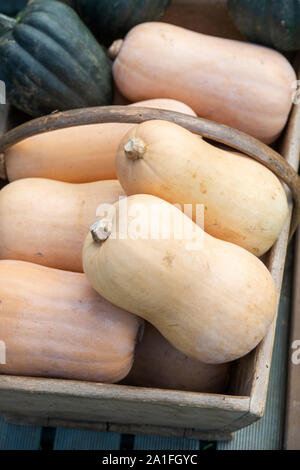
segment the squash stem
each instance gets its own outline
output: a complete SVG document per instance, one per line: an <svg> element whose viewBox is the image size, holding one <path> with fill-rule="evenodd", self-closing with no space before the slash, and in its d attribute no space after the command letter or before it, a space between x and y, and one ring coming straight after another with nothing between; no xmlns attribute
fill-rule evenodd
<svg viewBox="0 0 300 470"><path fill-rule="evenodd" d="M114 61L119 54L123 45L124 41L123 39L119 39L114 41L108 50L109 57Z"/></svg>
<svg viewBox="0 0 300 470"><path fill-rule="evenodd" d="M0 34L2 34L9 30L13 29L15 25L17 22L18 21L14 18L9 17L3 14L0 14Z"/></svg>
<svg viewBox="0 0 300 470"><path fill-rule="evenodd" d="M142 139L137 137L138 138L133 138L128 141L124 146L124 151L126 155L130 160L134 160L141 159L145 153L147 149L147 145L146 144Z"/></svg>
<svg viewBox="0 0 300 470"><path fill-rule="evenodd" d="M105 224L102 220L98 220L90 227L90 231L92 235L93 239L96 243L101 243L107 239L111 234L111 233L108 228L107 224Z"/></svg>

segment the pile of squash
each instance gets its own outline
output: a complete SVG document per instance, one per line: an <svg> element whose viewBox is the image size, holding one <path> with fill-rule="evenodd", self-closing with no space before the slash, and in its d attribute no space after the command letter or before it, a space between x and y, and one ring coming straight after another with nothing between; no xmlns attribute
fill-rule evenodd
<svg viewBox="0 0 300 470"><path fill-rule="evenodd" d="M5 342L7 359L0 372L4 374L71 379L213 393L226 391L231 363L253 350L266 334L275 316L278 300L272 277L260 258L272 247L282 230L288 214L287 197L280 180L266 167L242 154L213 144L172 122L152 120L140 124L108 123L66 128L31 137L9 148L1 158L1 177L10 181L0 192L0 340ZM253 44L208 36L157 21L171 2L167 0L80 1L32 0L15 18L0 14L0 78L5 80L9 102L30 116L37 117L56 111L113 104L114 84L131 105L168 110L209 119L245 132L270 145L282 132L291 110L293 85L296 79L294 69L280 52ZM182 224L189 229L178 237L175 230ZM198 205L204 209L200 224L197 215ZM149 227L152 223L157 229L154 237ZM188 214L182 212L186 205L191 209Z"/></svg>

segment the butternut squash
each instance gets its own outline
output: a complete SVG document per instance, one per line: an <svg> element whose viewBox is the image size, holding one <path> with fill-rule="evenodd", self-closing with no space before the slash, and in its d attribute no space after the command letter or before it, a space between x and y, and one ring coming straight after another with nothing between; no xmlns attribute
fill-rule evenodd
<svg viewBox="0 0 300 470"><path fill-rule="evenodd" d="M0 259L13 259L27 261L50 267L66 270L82 272L82 249L84 240L95 217L97 208L102 203L113 203L124 194L118 181L112 180L81 184L73 184L37 178L29 178L16 181L4 187L0 192Z"/></svg>
<svg viewBox="0 0 300 470"><path fill-rule="evenodd" d="M112 305L96 293L89 284L84 274L67 272L20 261L0 260L0 339L6 344L6 364L0 366L0 373L12 375L46 377L105 382L117 382L126 376L132 366L135 344L139 328L142 328L142 322L135 316Z"/></svg>
<svg viewBox="0 0 300 470"><path fill-rule="evenodd" d="M126 194L152 194L173 203L179 203L183 211L185 204L191 204L193 208L193 216L195 221L197 204L202 204L204 209L204 226L207 232L215 237L238 244L258 256L264 254L273 244L281 232L288 213L287 197L281 183L273 173L257 161L237 153L225 151L212 145L180 126L166 121L148 121L133 128L123 139L117 155L116 166L118 177Z"/></svg>
<svg viewBox="0 0 300 470"><path fill-rule="evenodd" d="M252 350L266 334L276 312L277 297L272 277L261 260L239 246L214 238L205 232L174 206L163 200L150 195L135 195L116 203L108 216L99 218L88 235L83 248L83 261L84 271L95 290L112 303L149 321L176 348L186 355L207 363L224 363L237 359Z"/></svg>
<svg viewBox="0 0 300 470"><path fill-rule="evenodd" d="M9 148L3 156L6 176L10 181L30 177L41 177L73 183L83 183L116 178L115 165L115 156L121 139L133 125L118 123L106 123L68 128L38 135L27 139ZM193 110L186 105L175 100L157 99L134 104L131 106L142 106L176 111L195 116Z"/></svg>
<svg viewBox="0 0 300 470"><path fill-rule="evenodd" d="M150 324L146 322L143 337L140 343L136 346L134 362L131 370L122 383L127 385L189 391L211 393L224 393L228 384L230 364L206 364L194 359L189 358L176 349Z"/></svg>
<svg viewBox="0 0 300 470"><path fill-rule="evenodd" d="M116 58L113 67L114 79L122 94L131 101L162 97L177 99L191 106L200 117L222 123L245 132L267 143L273 142L284 128L292 103L293 86L296 80L295 71L284 56L273 50L252 44L200 34L171 24L153 22L139 25L133 28L125 38L124 42L118 41L111 46L111 56Z"/></svg>

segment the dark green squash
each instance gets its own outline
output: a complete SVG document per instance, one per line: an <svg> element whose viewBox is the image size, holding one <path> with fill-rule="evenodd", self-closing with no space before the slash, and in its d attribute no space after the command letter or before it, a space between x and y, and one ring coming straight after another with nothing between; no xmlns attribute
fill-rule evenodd
<svg viewBox="0 0 300 470"><path fill-rule="evenodd" d="M27 0L0 0L0 13L2 13L10 16L14 16L22 9L26 6L27 2Z"/></svg>
<svg viewBox="0 0 300 470"><path fill-rule="evenodd" d="M268 46L274 47L276 49L284 51L296 50L300 49L300 0L227 0L229 12L239 30L251 41Z"/></svg>
<svg viewBox="0 0 300 470"><path fill-rule="evenodd" d="M64 4L54 0L37 0L24 8L16 19L0 15L0 70L6 84L7 98L9 102L29 115L36 116L47 114L56 110L63 110L93 106L112 104L112 81L111 64L106 53L73 9Z"/></svg>
<svg viewBox="0 0 300 470"><path fill-rule="evenodd" d="M69 0L69 2L93 32L98 39L106 45L110 45L113 40L123 38L130 29L136 25L144 22L157 20L162 16L168 6L172 0Z"/></svg>

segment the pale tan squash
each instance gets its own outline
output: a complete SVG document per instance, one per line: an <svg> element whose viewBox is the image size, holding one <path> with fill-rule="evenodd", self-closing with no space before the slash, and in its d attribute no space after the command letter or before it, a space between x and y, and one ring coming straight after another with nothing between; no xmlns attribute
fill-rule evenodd
<svg viewBox="0 0 300 470"><path fill-rule="evenodd" d="M267 143L274 141L281 132L286 122L291 106L296 78L295 71L285 57L276 51L252 44L200 34L174 25L153 22L139 25L130 31L123 42L116 43L111 50L111 56L117 56L113 66L114 79L122 94L131 101L162 97L177 99L191 106L199 116L228 125L243 131Z"/></svg>
<svg viewBox="0 0 300 470"><path fill-rule="evenodd" d="M140 343L136 345L135 356L133 366L130 372L122 382L124 384L135 386L180 390L210 393L224 393L228 384L230 364L206 364L186 356L172 346L168 342L152 325L146 322L143 337Z"/></svg>
<svg viewBox="0 0 300 470"><path fill-rule="evenodd" d="M16 181L4 187L0 192L0 259L16 259L71 271L82 271L82 248L84 240L89 230L89 225L94 221L99 204L116 202L124 193L118 181L112 180L81 184L73 184L37 178L29 178Z"/></svg>
<svg viewBox="0 0 300 470"><path fill-rule="evenodd" d="M287 197L281 183L273 173L257 161L237 153L225 151L212 145L178 125L164 121L148 121L133 128L123 139L117 155L116 166L118 177L126 194L151 194L162 198L174 204L180 204L183 211L185 204L192 204L194 221L196 217L196 206L202 204L204 212L204 223L205 231L218 238L235 243L260 256L271 247L281 232L288 213Z"/></svg>
<svg viewBox="0 0 300 470"><path fill-rule="evenodd" d="M117 123L106 123L68 128L46 133L29 138L8 149L5 154L5 160L6 170L9 181L30 177L40 177L74 183L82 183L116 178L115 165L115 155L122 138L133 125ZM186 105L175 100L163 99L156 99L133 104L132 106L141 106L171 110L195 116L193 110Z"/></svg>
<svg viewBox="0 0 300 470"><path fill-rule="evenodd" d="M62 271L20 261L0 260L0 339L6 344L6 364L0 366L0 373L24 376L53 377L69 379L114 383L125 377L131 368L138 331L142 326L142 322L135 316L112 305L96 293L90 286L84 274Z"/></svg>
<svg viewBox="0 0 300 470"><path fill-rule="evenodd" d="M272 277L263 263L256 257L239 246L213 238L195 224L177 208L165 201L150 195L135 195L115 204L115 212L105 219L100 218L86 239L83 251L83 262L84 270L93 287L110 302L142 317L158 329L172 345L188 356L209 363L220 363L232 361L251 351L265 335L276 313L277 297ZM185 223L185 232L180 236L179 228Z"/></svg>

